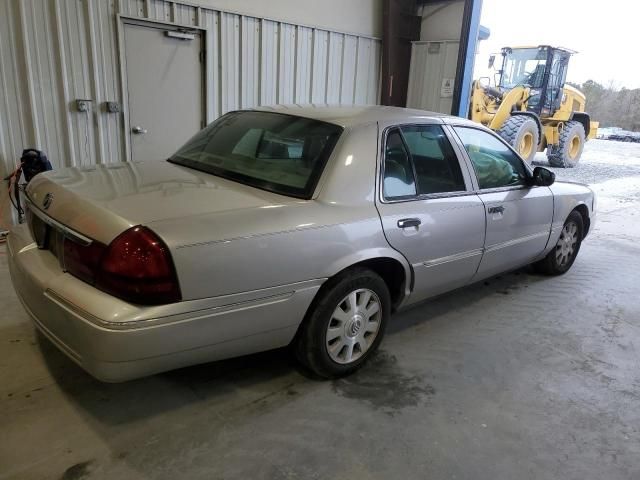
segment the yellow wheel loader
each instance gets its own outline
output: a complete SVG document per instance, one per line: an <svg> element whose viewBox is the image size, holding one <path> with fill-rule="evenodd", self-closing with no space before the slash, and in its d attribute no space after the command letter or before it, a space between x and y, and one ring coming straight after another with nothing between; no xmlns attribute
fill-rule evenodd
<svg viewBox="0 0 640 480"><path fill-rule="evenodd" d="M546 147L549 164L554 167L575 167L579 160L586 141L596 136L598 123L591 121L590 115L585 112L585 95L565 83L570 56L576 52L566 49L543 45L534 47L502 48L502 66L496 73L496 87L491 87L487 78L474 81L469 115L471 120L478 122L494 130L520 153L529 164L537 151L543 152ZM490 56L489 67L493 67L495 56Z"/></svg>

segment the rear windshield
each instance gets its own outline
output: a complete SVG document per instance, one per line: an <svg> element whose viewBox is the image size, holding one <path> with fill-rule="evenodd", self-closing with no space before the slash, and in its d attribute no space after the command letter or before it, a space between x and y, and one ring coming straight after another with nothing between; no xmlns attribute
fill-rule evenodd
<svg viewBox="0 0 640 480"><path fill-rule="evenodd" d="M253 111L240 111L226 114L190 139L169 161L276 193L302 198L310 198L325 165L342 131L339 126L310 119L277 113Z"/></svg>

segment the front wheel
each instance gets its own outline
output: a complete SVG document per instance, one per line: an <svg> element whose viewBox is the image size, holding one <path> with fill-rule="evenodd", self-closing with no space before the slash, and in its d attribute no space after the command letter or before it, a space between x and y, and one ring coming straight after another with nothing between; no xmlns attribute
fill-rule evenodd
<svg viewBox="0 0 640 480"><path fill-rule="evenodd" d="M586 140L585 130L582 124L576 121L570 121L565 124L563 129L560 133L559 144L548 147L547 156L549 163L552 167L563 168L572 168L576 166L579 161L583 151Z"/></svg>
<svg viewBox="0 0 640 480"><path fill-rule="evenodd" d="M374 352L382 340L387 322L390 315L390 296L387 286L380 276L374 272L366 269L355 269L346 272L329 281L318 294L309 311L294 342L295 353L299 361L317 375L324 378L334 378L349 374L361 367Z"/></svg>
<svg viewBox="0 0 640 480"><path fill-rule="evenodd" d="M540 138L536 121L531 117L523 115L513 115L507 119L497 133L513 147L528 164L531 164L536 154Z"/></svg>
<svg viewBox="0 0 640 480"><path fill-rule="evenodd" d="M534 264L534 268L541 273L549 275L561 275L570 269L576 258L582 242L584 228L582 216L579 212L573 211L566 220L559 238L554 248L549 252L545 258Z"/></svg>

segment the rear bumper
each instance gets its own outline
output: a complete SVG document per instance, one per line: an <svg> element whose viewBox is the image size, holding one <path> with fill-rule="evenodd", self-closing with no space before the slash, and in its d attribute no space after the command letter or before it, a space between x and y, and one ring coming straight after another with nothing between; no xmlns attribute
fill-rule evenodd
<svg viewBox="0 0 640 480"><path fill-rule="evenodd" d="M289 343L322 281L318 280L229 296L181 302L166 306L141 307L129 304L100 291L62 271L53 255L36 247L26 228L19 226L9 235L7 244L10 273L17 295L39 330L63 352L93 376L103 381L118 382L190 365L281 347Z"/></svg>

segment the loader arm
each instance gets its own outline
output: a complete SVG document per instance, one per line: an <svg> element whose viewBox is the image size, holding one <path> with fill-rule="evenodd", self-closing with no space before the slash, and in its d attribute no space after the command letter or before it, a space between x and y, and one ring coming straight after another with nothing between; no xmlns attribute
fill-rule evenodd
<svg viewBox="0 0 640 480"><path fill-rule="evenodd" d="M493 130L497 131L510 116L512 111L515 110L526 111L526 102L529 96L529 88L524 86L517 86L504 94L502 100L495 111L492 119L488 126Z"/></svg>
<svg viewBox="0 0 640 480"><path fill-rule="evenodd" d="M501 93L498 89L483 85L477 80L473 83L472 101L470 119L474 121L482 124L494 130L498 130L509 117L513 110L526 111L526 101L529 96L529 87L518 86L505 93Z"/></svg>

